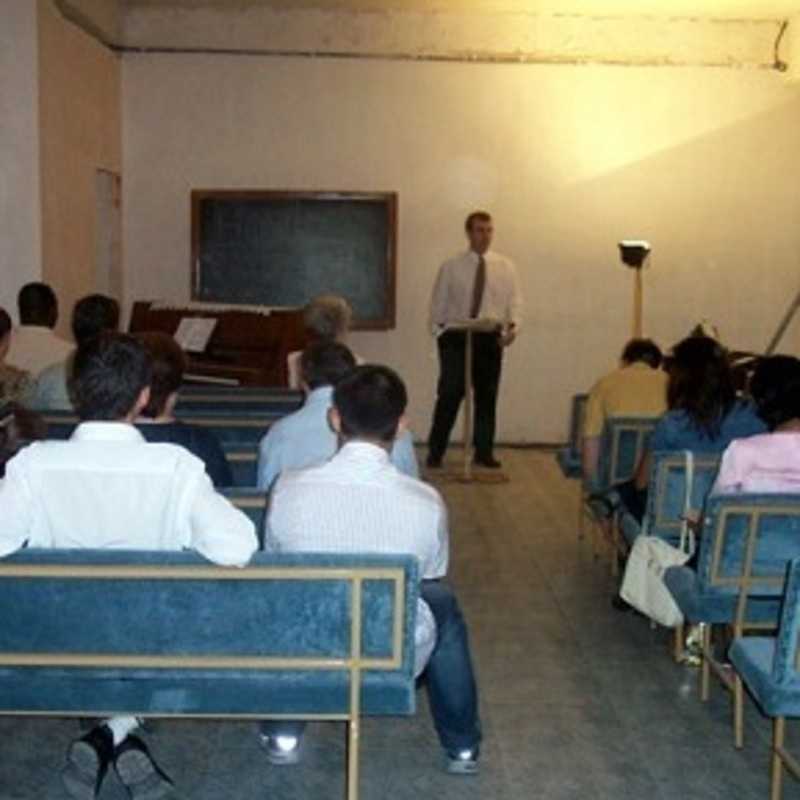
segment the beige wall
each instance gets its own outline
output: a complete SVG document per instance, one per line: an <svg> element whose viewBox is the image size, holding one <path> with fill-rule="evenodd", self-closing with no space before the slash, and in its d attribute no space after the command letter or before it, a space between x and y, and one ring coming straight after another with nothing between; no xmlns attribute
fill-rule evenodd
<svg viewBox="0 0 800 800"><path fill-rule="evenodd" d="M426 435L437 368L425 326L428 297L439 261L462 247L461 220L472 207L486 206L496 214L497 249L516 259L528 306L524 332L507 356L500 406L500 436L507 441L543 441L563 438L568 397L612 365L630 329L631 276L619 265L615 243L623 237L647 237L654 245L652 265L646 275L646 332L669 345L702 316L714 320L733 347L764 348L790 296L800 287L800 160L796 147L800 125L800 96L774 72L726 69L444 64L206 56L130 55L124 60L124 239L130 298L160 297L185 302L189 285L189 193L192 187L257 187L396 190L400 195L398 329L392 332L354 335L353 345L363 357L390 362L410 381L413 420L417 435Z"/></svg>
<svg viewBox="0 0 800 800"><path fill-rule="evenodd" d="M68 330L69 310L77 298L95 289L96 217L95 170L102 169L119 172L121 165L121 112L119 59L73 24L61 17L50 0L39 0L40 151L41 155L42 239L43 276L58 292L63 312L59 326L62 331Z"/></svg>
<svg viewBox="0 0 800 800"><path fill-rule="evenodd" d="M38 75L36 24L36 5L28 0L7 0L3 5L0 29L0 306L16 314L16 294L21 284L41 277L40 203L39 197Z"/></svg>

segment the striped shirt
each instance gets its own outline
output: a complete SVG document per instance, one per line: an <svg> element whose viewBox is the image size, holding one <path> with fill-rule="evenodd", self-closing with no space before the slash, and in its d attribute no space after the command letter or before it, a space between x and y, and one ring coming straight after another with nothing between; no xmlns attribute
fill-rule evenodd
<svg viewBox="0 0 800 800"><path fill-rule="evenodd" d="M447 572L449 556L446 507L437 491L428 485L400 473L390 462L388 453L381 447L364 442L349 442L325 464L299 471L283 473L273 490L265 534L265 549L269 551L413 554L419 559L421 579L442 578ZM423 670L435 644L436 630L434 618L428 606L419 599L416 635L416 674Z"/></svg>

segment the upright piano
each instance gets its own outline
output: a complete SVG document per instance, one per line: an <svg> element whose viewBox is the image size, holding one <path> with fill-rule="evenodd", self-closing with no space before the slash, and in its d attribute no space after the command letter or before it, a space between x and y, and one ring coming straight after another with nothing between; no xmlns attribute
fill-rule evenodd
<svg viewBox="0 0 800 800"><path fill-rule="evenodd" d="M204 379L245 386L284 386L288 385L287 354L305 347L305 333L301 309L269 309L264 311L210 307L169 305L147 301L134 302L129 328L130 333L156 331L174 335L183 319L192 317L213 318L218 320L204 353L188 353L187 379Z"/></svg>

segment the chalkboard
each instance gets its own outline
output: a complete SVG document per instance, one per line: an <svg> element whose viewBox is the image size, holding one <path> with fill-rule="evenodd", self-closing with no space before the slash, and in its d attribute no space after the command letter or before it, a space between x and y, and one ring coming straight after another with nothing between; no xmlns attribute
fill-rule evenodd
<svg viewBox="0 0 800 800"><path fill-rule="evenodd" d="M318 294L337 294L346 298L354 309L354 328L383 329L395 327L396 193L383 193L196 190L192 192L192 296L195 301L231 304L299 307Z"/></svg>

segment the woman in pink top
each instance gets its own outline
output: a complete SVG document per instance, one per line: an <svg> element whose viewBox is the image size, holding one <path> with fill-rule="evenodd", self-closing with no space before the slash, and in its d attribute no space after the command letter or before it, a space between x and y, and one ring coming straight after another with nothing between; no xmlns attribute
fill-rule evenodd
<svg viewBox="0 0 800 800"><path fill-rule="evenodd" d="M761 361L751 381L751 392L759 414L772 432L733 441L723 455L713 493L800 493L800 359L788 356L772 356Z"/></svg>

